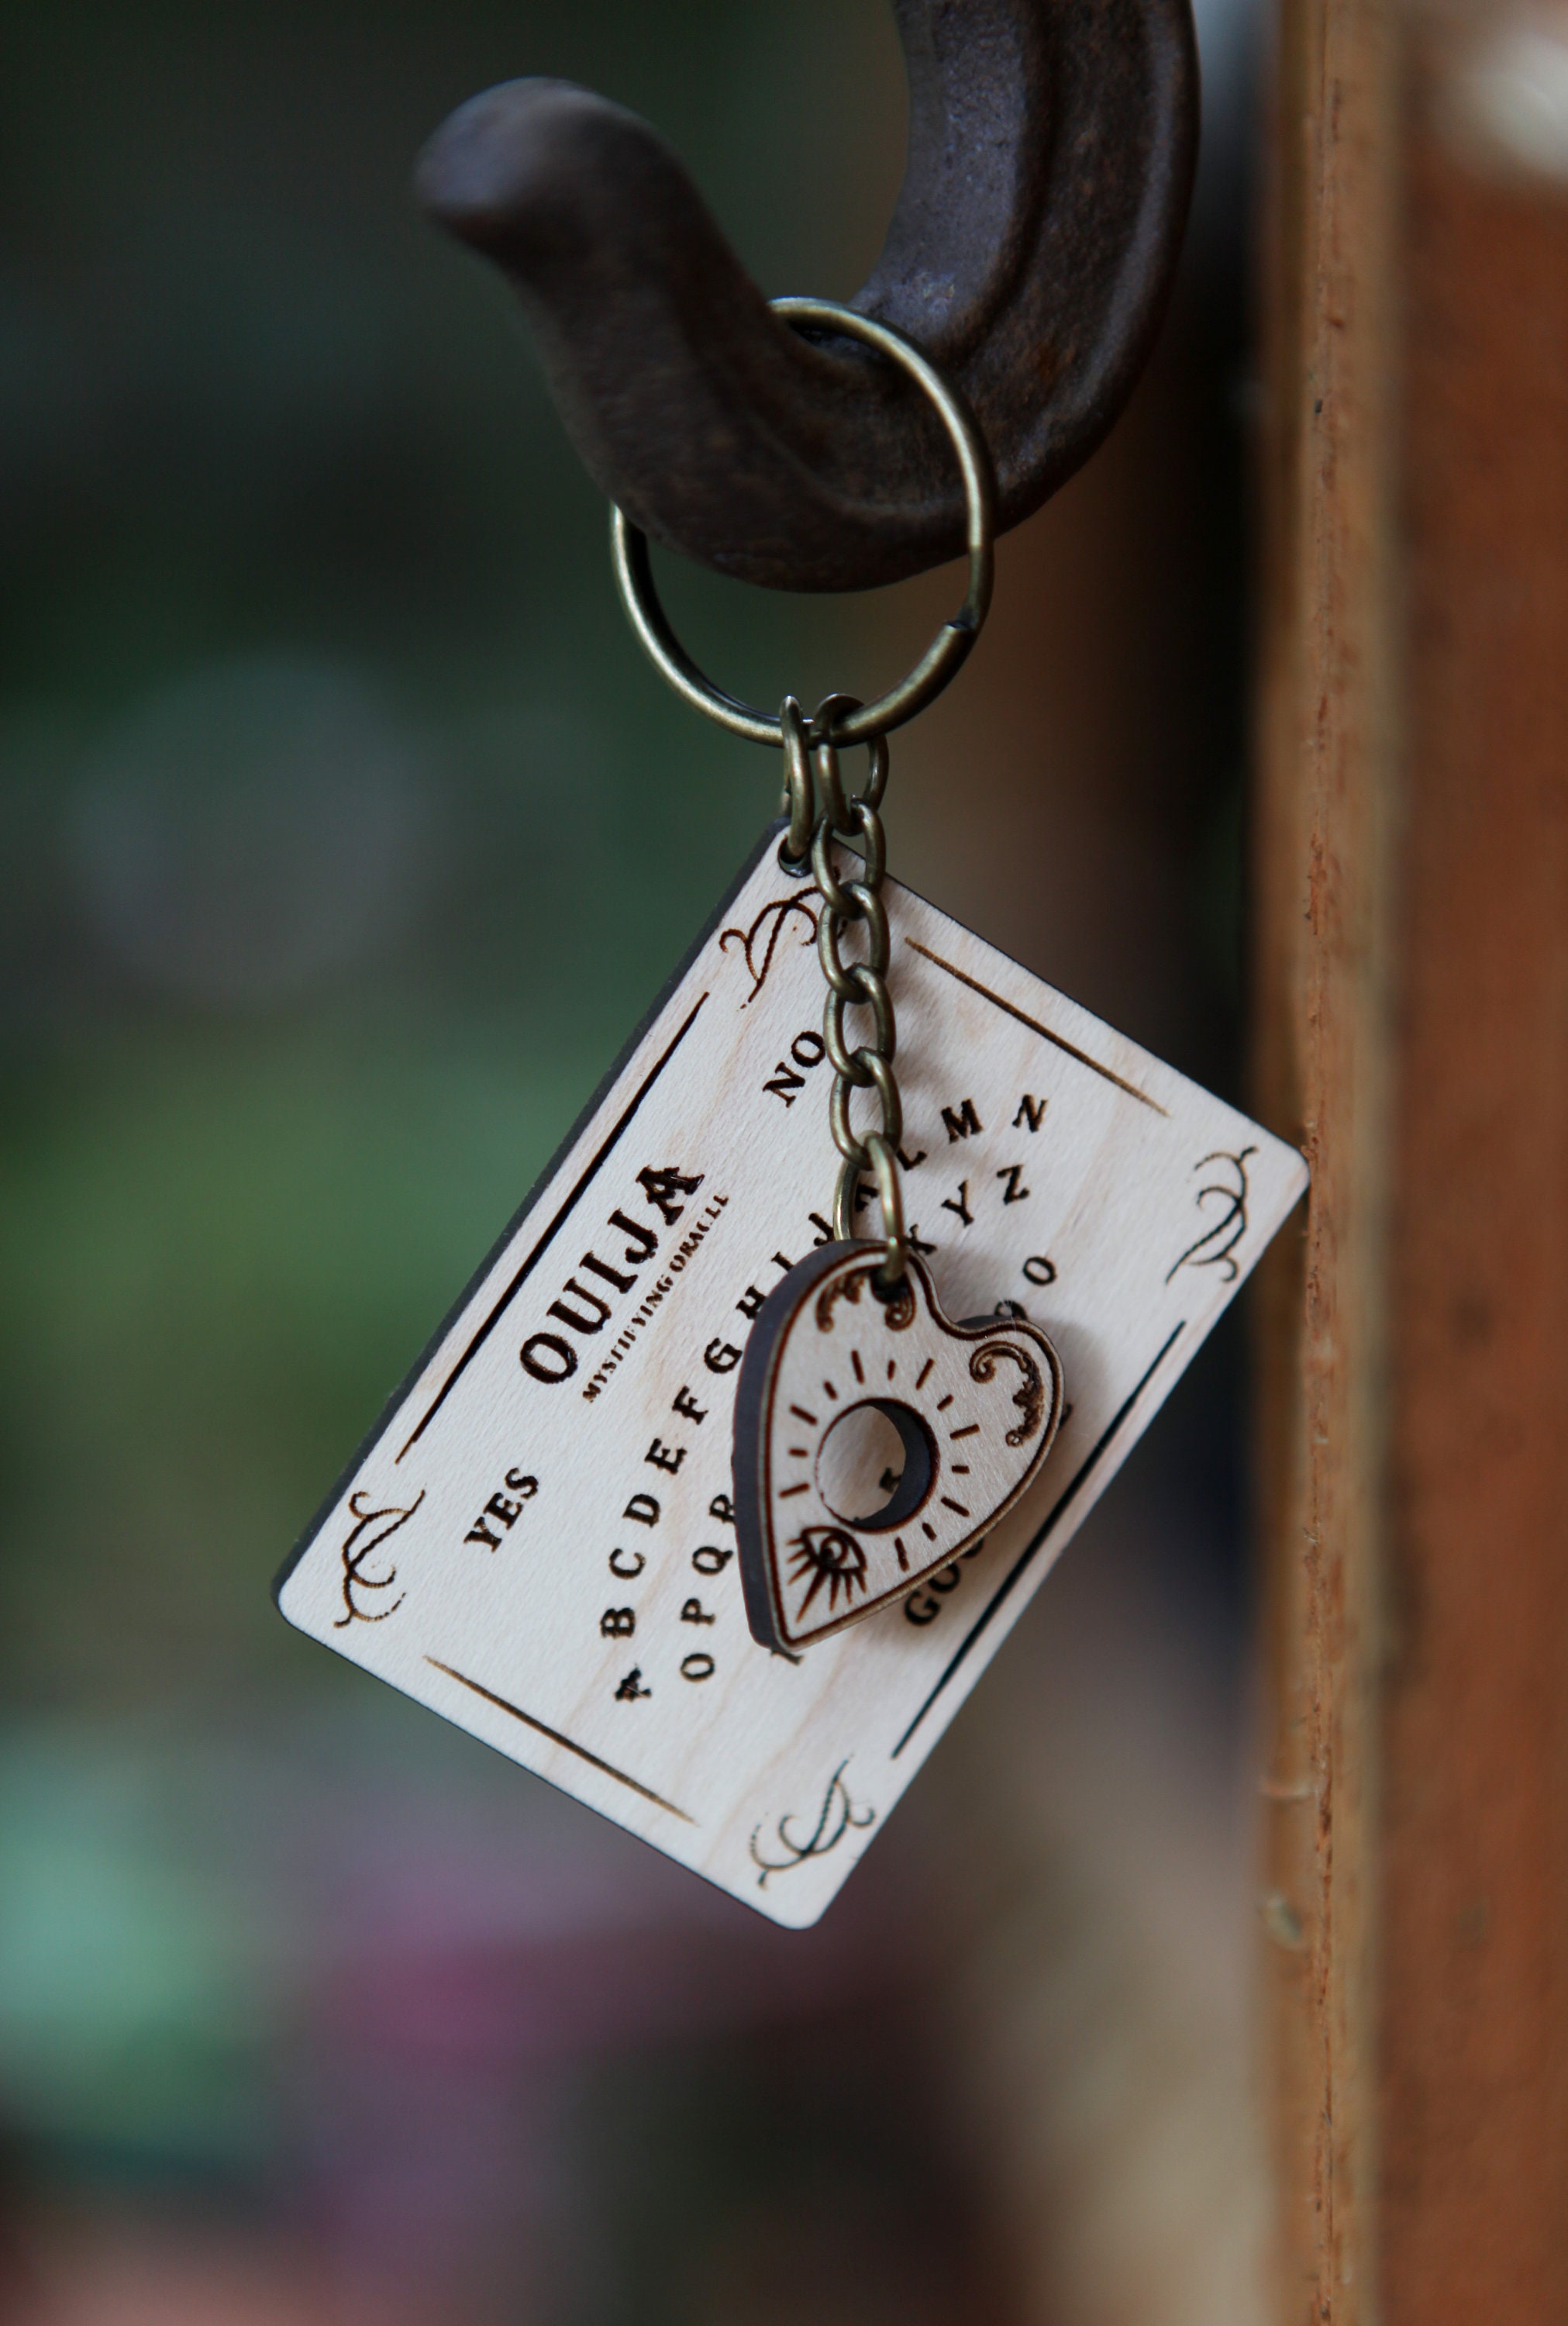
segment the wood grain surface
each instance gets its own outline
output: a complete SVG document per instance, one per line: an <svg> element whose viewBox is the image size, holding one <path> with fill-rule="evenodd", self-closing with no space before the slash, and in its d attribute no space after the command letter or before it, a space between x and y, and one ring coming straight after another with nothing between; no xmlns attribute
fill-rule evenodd
<svg viewBox="0 0 1568 2326"><path fill-rule="evenodd" d="M1389 8L1314 0L1280 11L1267 260L1266 612L1257 838L1260 1111L1312 1155L1314 1191L1304 1250L1266 1269L1263 1412L1270 1707L1265 1925L1280 2224L1279 2319L1544 2326L1568 2314L1568 1365L1558 1344L1568 1273L1568 198L1465 126L1478 79L1525 23L1499 8Z"/></svg>
<svg viewBox="0 0 1568 2326"><path fill-rule="evenodd" d="M1444 129L1475 51L1421 40L1410 60L1405 206L1404 466L1408 625L1395 1228L1391 1253L1392 1401L1382 1937L1384 2314L1390 2326L1542 2326L1568 2317L1568 1359L1561 1339L1568 1307L1568 191L1468 149Z"/></svg>
<svg viewBox="0 0 1568 2326"><path fill-rule="evenodd" d="M1278 1254L1263 1287L1260 1372L1267 1737L1266 1742L1263 1922L1269 2009L1267 2061L1279 2200L1278 2317L1294 2326L1330 2317L1351 2326L1375 2315L1376 2089L1374 2014L1378 1630L1384 1529L1390 835L1395 772L1391 386L1394 354L1394 67L1387 14L1364 0L1292 0L1277 16L1265 304L1264 592L1259 785L1256 805L1257 1092L1263 1118L1305 1147L1314 1182L1304 1242Z"/></svg>

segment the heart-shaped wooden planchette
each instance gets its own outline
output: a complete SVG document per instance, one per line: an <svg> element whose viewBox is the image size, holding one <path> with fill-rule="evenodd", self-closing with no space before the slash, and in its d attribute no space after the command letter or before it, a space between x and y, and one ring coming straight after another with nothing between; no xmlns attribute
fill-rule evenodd
<svg viewBox="0 0 1568 2326"><path fill-rule="evenodd" d="M1023 1318L988 1318L954 1325L942 1315L924 1266L911 1257L906 1282L892 1298L877 1293L881 1244L836 1242L816 1250L791 1270L760 1309L739 1372L735 1419L734 1500L747 1615L754 1638L768 1647L796 1651L876 1612L974 1546L1030 1486L1048 1452L1062 1411L1062 1373L1046 1335Z"/></svg>

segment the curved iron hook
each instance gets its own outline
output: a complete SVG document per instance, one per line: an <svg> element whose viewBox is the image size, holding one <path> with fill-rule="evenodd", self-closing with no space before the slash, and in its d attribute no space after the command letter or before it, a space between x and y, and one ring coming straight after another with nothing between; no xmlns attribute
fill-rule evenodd
<svg viewBox="0 0 1568 2326"><path fill-rule="evenodd" d="M942 433L905 383L845 340L806 339L774 317L672 152L640 117L571 83L526 79L500 85L458 108L425 147L416 181L422 203L450 231L500 265L521 296L569 434L604 491L653 539L737 578L803 591L857 589L901 579L961 554L963 499ZM1196 160L1197 70L1190 0L893 0L910 79L907 172L879 261L852 305L898 327L944 367L968 397L997 467L999 530L1025 518L1090 457L1123 407L1155 339L1174 272Z"/></svg>

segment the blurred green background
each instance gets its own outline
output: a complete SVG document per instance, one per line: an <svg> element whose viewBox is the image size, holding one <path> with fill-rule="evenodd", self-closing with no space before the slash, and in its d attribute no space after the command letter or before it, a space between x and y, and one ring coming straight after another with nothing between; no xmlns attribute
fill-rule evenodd
<svg viewBox="0 0 1568 2326"><path fill-rule="evenodd" d="M10 248L0 300L5 848L7 1605L3 1638L14 1687L97 1706L199 1682L219 1696L302 1659L255 1612L255 1577L288 1540L387 1385L388 1352L421 1343L770 812L777 770L668 702L631 645L608 580L604 505L563 442L502 288L422 222L407 191L413 154L453 103L520 65L590 81L661 122L764 278L849 291L873 253L902 157L897 48L877 4L771 12L714 4L665 7L10 11L5 23L4 162ZM842 629L834 609L701 585L710 651L770 698ZM732 93L755 82L769 100L740 116Z"/></svg>
<svg viewBox="0 0 1568 2326"><path fill-rule="evenodd" d="M1068 2315L1007 2266L938 2038L966 1927L949 1874L939 1786L818 1937L786 1941L286 1631L267 1603L269 1576L774 809L777 766L687 714L641 662L612 596L603 505L564 442L501 286L420 221L407 190L417 146L458 101L523 70L581 79L653 118L682 154L764 288L848 296L875 256L903 163L903 71L883 0L707 1L108 7L0 7L0 2314L23 2320L897 2320ZM1171 777L1074 787L1074 712L1019 712L1025 765L1053 764L1054 833L1098 934L1075 954L1016 866L1005 783L985 805L915 749L895 865L1193 1069L1233 1079L1241 693L1239 9L1210 12L1217 143L1164 377L1120 470L1058 523L1067 588L1086 532L1141 573L1154 663L1201 629L1206 658L1122 751ZM1203 1673L1183 1733L1230 1735L1239 1683L1232 1354L1220 1349L1126 1492L1166 1527L1104 1558L1126 1592L1162 1560L1171 1603L1154 1628ZM943 585L914 584L872 605L765 597L685 572L669 577L678 619L731 685L760 701L892 676ZM1137 849L1166 934L1128 952L1097 872ZM1022 684L1004 641L991 667L998 699ZM1009 545L1020 606L1041 553ZM989 838L952 864L955 815ZM1112 1699L1144 1651L1105 1663Z"/></svg>

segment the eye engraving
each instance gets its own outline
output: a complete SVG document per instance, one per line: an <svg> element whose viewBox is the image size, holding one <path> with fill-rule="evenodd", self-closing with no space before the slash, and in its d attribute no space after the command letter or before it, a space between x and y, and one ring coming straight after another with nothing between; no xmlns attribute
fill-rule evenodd
<svg viewBox="0 0 1568 2326"><path fill-rule="evenodd" d="M790 1543L791 1581L797 1585L809 1575L812 1578L796 1612L798 1617L803 1615L826 1585L829 1613L836 1612L841 1591L847 1606L866 1589L866 1553L855 1537L843 1529L833 1527L809 1527Z"/></svg>

